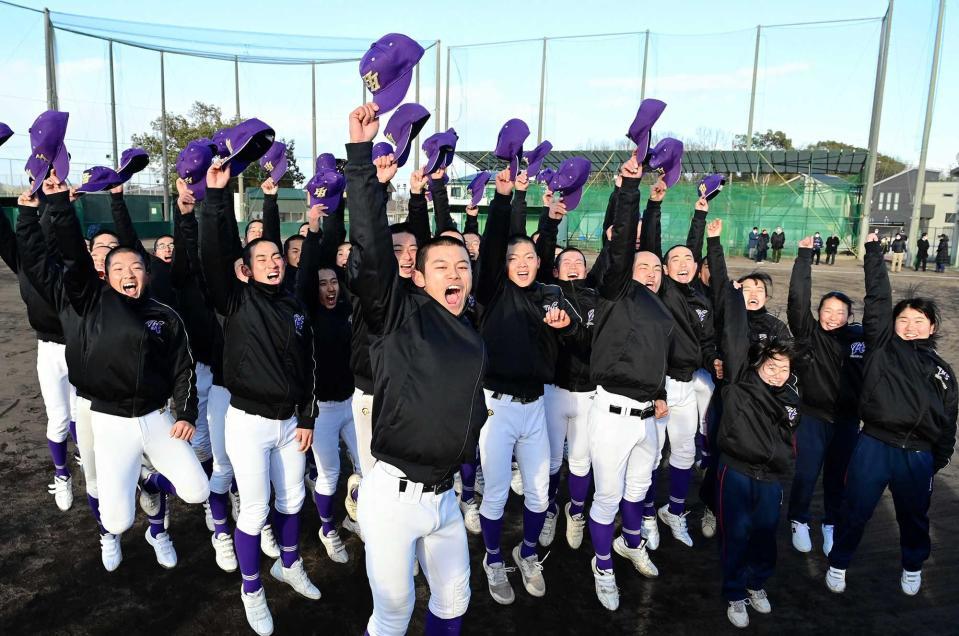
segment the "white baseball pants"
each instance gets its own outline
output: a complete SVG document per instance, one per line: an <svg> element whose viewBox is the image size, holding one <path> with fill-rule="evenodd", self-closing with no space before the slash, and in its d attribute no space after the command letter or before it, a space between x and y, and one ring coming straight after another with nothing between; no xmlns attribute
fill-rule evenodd
<svg viewBox="0 0 959 636"><path fill-rule="evenodd" d="M207 408L207 419L213 459L213 467L210 479L210 491L225 495L229 491L234 475L233 466L226 450L225 429L226 414L230 404L231 394L226 388L218 385L212 385L209 390Z"/></svg>
<svg viewBox="0 0 959 636"><path fill-rule="evenodd" d="M711 375L706 369L699 369L694 373L692 382L694 390L698 413L698 430L700 434L706 435L706 417L708 409L715 386Z"/></svg>
<svg viewBox="0 0 959 636"><path fill-rule="evenodd" d="M198 415L195 426L196 430L190 443L198 459L201 463L211 458L212 454L209 421L208 400L213 378L211 369L208 365L197 362L195 366L196 380L196 387L198 398Z"/></svg>
<svg viewBox="0 0 959 636"><path fill-rule="evenodd" d="M37 340L37 373L47 418L46 438L54 442L64 442L69 434L69 423L71 419L71 405L75 398L75 390L69 382L67 365L65 359L65 345L42 340Z"/></svg>
<svg viewBox="0 0 959 636"><path fill-rule="evenodd" d="M360 472L364 475L368 473L374 463L374 459L371 452L373 395L365 393L360 389L356 387L352 400L352 412L359 459Z"/></svg>
<svg viewBox="0 0 959 636"><path fill-rule="evenodd" d="M681 382L666 377L667 402L669 410L668 416L656 420L658 443L658 450L654 466L659 466L665 441L668 435L671 447L669 464L675 468L690 469L696 458L695 437L699 423L697 397L693 381Z"/></svg>
<svg viewBox="0 0 959 636"><path fill-rule="evenodd" d="M91 497L98 498L97 477L95 458L94 439L92 427L91 402L87 399L77 396L75 402L75 415L77 443L81 458L86 492Z"/></svg>
<svg viewBox="0 0 959 636"><path fill-rule="evenodd" d="M352 398L338 402L334 401L318 402L319 411L315 423L312 450L317 468L317 475L315 489L318 494L331 496L335 493L340 470L339 439L345 443L354 466L359 468L356 434L353 419Z"/></svg>
<svg viewBox="0 0 959 636"><path fill-rule="evenodd" d="M590 469L588 433L588 414L596 391L582 392L571 392L565 389L551 385L547 385L544 392L547 426L550 449L550 474L556 474L561 469L564 447L564 441L568 440L568 465L571 473L578 476L586 476Z"/></svg>

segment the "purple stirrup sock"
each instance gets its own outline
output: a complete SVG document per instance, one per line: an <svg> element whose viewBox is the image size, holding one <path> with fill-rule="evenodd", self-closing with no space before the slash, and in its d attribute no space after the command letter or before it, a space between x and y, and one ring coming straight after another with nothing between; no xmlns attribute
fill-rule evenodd
<svg viewBox="0 0 959 636"><path fill-rule="evenodd" d="M425 622L424 632L425 636L445 636L449 635L454 636L460 634L462 625L462 615L451 619L443 619L438 617L428 609Z"/></svg>
<svg viewBox="0 0 959 636"><path fill-rule="evenodd" d="M652 473L651 478L651 482L644 499L644 503L643 516L650 517L656 517L656 506L655 502L658 467Z"/></svg>
<svg viewBox="0 0 959 636"><path fill-rule="evenodd" d="M48 446L55 468L55 475L58 477L65 477L70 476L70 472L67 466L67 443L65 440L61 442L55 442L48 439Z"/></svg>
<svg viewBox="0 0 959 636"><path fill-rule="evenodd" d="M643 512L643 502L630 502L624 499L620 503L620 510L622 518L622 533L625 541L628 547L633 548L639 547L642 541L641 533Z"/></svg>
<svg viewBox="0 0 959 636"><path fill-rule="evenodd" d="M476 469L475 463L465 463L460 465L460 474L462 486L462 490L460 500L465 503L473 501L474 496Z"/></svg>
<svg viewBox="0 0 959 636"><path fill-rule="evenodd" d="M107 531L103 527L100 521L99 503L98 498L88 495L87 494L88 504L97 525L100 535L107 534Z"/></svg>
<svg viewBox="0 0 959 636"><path fill-rule="evenodd" d="M560 481L560 472L558 471L554 474L550 474L549 478L548 493L548 499L549 505L547 510L555 514L558 510L556 503L556 498L558 493Z"/></svg>
<svg viewBox="0 0 959 636"><path fill-rule="evenodd" d="M176 490L172 483L163 475L159 473L153 473L142 482L141 486L147 493L154 494L162 492L168 494L176 495Z"/></svg>
<svg viewBox="0 0 959 636"><path fill-rule="evenodd" d="M238 494L238 487L235 478L233 478L231 482L230 491L230 492L234 494Z"/></svg>
<svg viewBox="0 0 959 636"><path fill-rule="evenodd" d="M503 557L500 550L500 539L503 521L502 517L495 520L489 519L480 514L481 529L486 551L487 564L493 564L499 562L503 562Z"/></svg>
<svg viewBox="0 0 959 636"><path fill-rule="evenodd" d="M322 525L322 531L324 535L328 535L335 530L333 508L334 504L333 497L328 495L324 495L317 492L314 495L314 500Z"/></svg>
<svg viewBox="0 0 959 636"><path fill-rule="evenodd" d="M546 517L546 511L536 513L531 511L524 506L523 524L524 530L524 536L521 551L521 557L526 558L535 555L537 551L538 540L543 528Z"/></svg>
<svg viewBox="0 0 959 636"><path fill-rule="evenodd" d="M569 473L568 478L568 483L570 502L570 515L575 515L583 513L585 503L591 479L591 472L584 476L579 476Z"/></svg>
<svg viewBox="0 0 959 636"><path fill-rule="evenodd" d="M276 540L281 552L281 556L283 567L288 568L292 566L299 558L298 541L300 526L299 513L289 514L281 513L275 510L273 512L273 527Z"/></svg>
<svg viewBox="0 0 959 636"><path fill-rule="evenodd" d="M227 493L218 493L211 491L208 501L209 503L214 523L214 535L225 534L229 534L229 529L227 523L229 516L229 502Z"/></svg>
<svg viewBox="0 0 959 636"><path fill-rule="evenodd" d="M71 437L75 445L78 444L77 440L76 423L74 420L70 420L68 425L68 429Z"/></svg>
<svg viewBox="0 0 959 636"><path fill-rule="evenodd" d="M158 514L153 516L148 516L150 534L155 538L156 537L165 531L164 524L167 502L167 495L161 494Z"/></svg>
<svg viewBox="0 0 959 636"><path fill-rule="evenodd" d="M669 471L670 484L669 489L669 512L676 515L682 515L685 511L685 500L691 478L691 469L682 469L670 466Z"/></svg>
<svg viewBox="0 0 959 636"><path fill-rule="evenodd" d="M596 567L599 569L610 570L614 567L611 556L614 530L614 524L601 524L589 518L589 528L591 540L594 548L596 559Z"/></svg>
<svg viewBox="0 0 959 636"><path fill-rule="evenodd" d="M237 558L242 577L242 587L244 593L254 593L261 588L259 571L260 545L259 535L250 535L236 528L234 535L234 544Z"/></svg>
<svg viewBox="0 0 959 636"><path fill-rule="evenodd" d="M213 459L211 458L201 462L201 466L208 479L211 477L213 468Z"/></svg>

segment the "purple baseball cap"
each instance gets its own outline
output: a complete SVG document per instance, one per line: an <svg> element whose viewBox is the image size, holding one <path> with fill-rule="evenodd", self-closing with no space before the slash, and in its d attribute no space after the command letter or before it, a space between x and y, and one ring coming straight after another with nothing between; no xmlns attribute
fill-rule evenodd
<svg viewBox="0 0 959 636"><path fill-rule="evenodd" d="M259 165L268 173L275 184L279 184L280 179L286 174L288 166L288 161L286 157L286 153L287 145L276 140L270 147L268 151L260 158Z"/></svg>
<svg viewBox="0 0 959 636"><path fill-rule="evenodd" d="M60 111L48 110L38 116L29 130L32 157L46 165L46 170L34 168L32 172L35 178L34 188L33 192L39 189L42 181L49 173L49 166L55 168L59 179L65 182L69 173L69 156L64 143L69 113ZM44 175L38 179L35 175L42 171Z"/></svg>
<svg viewBox="0 0 959 636"><path fill-rule="evenodd" d="M699 182L698 191L700 197L705 197L707 201L712 200L722 189L726 182L725 176L718 174L711 174L706 176Z"/></svg>
<svg viewBox="0 0 959 636"><path fill-rule="evenodd" d="M337 161L332 153L322 153L315 159L315 173L319 173L325 170L336 170Z"/></svg>
<svg viewBox="0 0 959 636"><path fill-rule="evenodd" d="M523 158L527 165L526 169L528 175L535 177L539 172L543 162L548 154L553 148L552 144L548 141L544 141L533 149L524 153Z"/></svg>
<svg viewBox="0 0 959 636"><path fill-rule="evenodd" d="M177 173L182 178L197 201L201 201L205 198L206 190L206 174L213 161L213 151L207 139L192 141L179 153L176 164Z"/></svg>
<svg viewBox="0 0 959 636"><path fill-rule="evenodd" d="M384 136L395 148L395 156L398 167L402 167L407 160L414 140L418 135L430 117L429 110L417 103L407 103L399 106L390 118L385 127Z"/></svg>
<svg viewBox="0 0 959 636"><path fill-rule="evenodd" d="M655 99L649 98L642 101L635 117L627 133L627 137L637 144L637 158L644 164L649 153L651 131L653 126L660 117L666 106L665 102Z"/></svg>
<svg viewBox="0 0 959 636"><path fill-rule="evenodd" d="M509 161L510 176L513 181L519 171L519 165L523 152L521 147L530 133L528 125L520 119L509 119L502 127L499 132L494 154L497 158Z"/></svg>
<svg viewBox="0 0 959 636"><path fill-rule="evenodd" d="M379 107L378 114L381 116L397 107L404 99L410 85L414 68L424 54L424 49L416 42L404 34L390 33L377 40L363 56L359 65L359 73L367 88L373 95L373 101Z"/></svg>
<svg viewBox="0 0 959 636"><path fill-rule="evenodd" d="M77 192L88 193L100 192L117 186L124 182L123 177L116 171L108 167L102 166L95 166L82 172L81 185L77 188Z"/></svg>
<svg viewBox="0 0 959 636"><path fill-rule="evenodd" d="M374 161L379 158L387 155L394 154L393 146L386 142L378 142L372 148L371 157Z"/></svg>
<svg viewBox="0 0 959 636"><path fill-rule="evenodd" d="M571 211L577 207L581 199L584 186L588 180L591 168L591 162L583 157L578 156L566 159L550 180L549 189L555 193L559 192L566 207L567 211Z"/></svg>
<svg viewBox="0 0 959 636"><path fill-rule="evenodd" d="M7 124L0 122L0 145L2 145L14 134L11 128Z"/></svg>
<svg viewBox="0 0 959 636"><path fill-rule="evenodd" d="M335 170L326 169L313 176L304 188L308 194L308 203L310 207L319 204L324 205L330 214L337 209L341 201L346 185L345 176Z"/></svg>
<svg viewBox="0 0 959 636"><path fill-rule="evenodd" d="M149 155L143 148L132 147L124 150L121 156L118 169L116 171L124 182L128 181L132 176L146 168L149 163Z"/></svg>
<svg viewBox="0 0 959 636"><path fill-rule="evenodd" d="M36 194L41 188L42 182L48 175L50 170L51 164L44 160L39 158L35 155L31 155L27 161L25 167L25 171L29 179L31 186L30 190L31 194Z"/></svg>
<svg viewBox="0 0 959 636"><path fill-rule="evenodd" d="M231 176L238 176L247 166L261 158L269 150L275 139L275 131L260 119L252 118L226 130L224 142L229 154L221 159L223 165L231 164Z"/></svg>
<svg viewBox="0 0 959 636"><path fill-rule="evenodd" d="M486 171L476 174L470 183L468 188L471 193L471 206L476 206L483 197L485 193L485 188L491 177L491 173Z"/></svg>
<svg viewBox="0 0 959 636"><path fill-rule="evenodd" d="M536 176L536 180L537 180L548 185L551 181L555 173L552 169L548 168L543 168Z"/></svg>
<svg viewBox="0 0 959 636"><path fill-rule="evenodd" d="M650 152L648 164L650 168L658 170L663 175L667 187L671 187L678 181L681 171L681 164L683 152L683 145L681 141L668 137L661 140Z"/></svg>
<svg viewBox="0 0 959 636"><path fill-rule="evenodd" d="M425 140L422 146L423 151L428 157L423 169L424 174L430 174L441 168L445 168L452 162L455 152L458 136L454 129L450 127L447 131L436 133Z"/></svg>

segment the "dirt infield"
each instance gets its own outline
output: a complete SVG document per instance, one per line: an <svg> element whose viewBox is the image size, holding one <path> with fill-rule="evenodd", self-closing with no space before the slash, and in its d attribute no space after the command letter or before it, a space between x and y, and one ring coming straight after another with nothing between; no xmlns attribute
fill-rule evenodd
<svg viewBox="0 0 959 636"><path fill-rule="evenodd" d="M239 598L240 574L225 574L216 567L201 507L174 502L171 531L179 556L179 565L169 572L160 568L143 536L147 524L142 516L123 538L123 563L117 571L106 574L100 562L98 538L86 503L80 470L73 464L75 501L72 510L61 514L45 490L51 476L45 438L45 417L36 376L36 344L12 273L0 271L0 565L0 632L7 634L67 633L72 634L250 634ZM662 526L662 544L651 556L660 571L659 580L645 580L622 559L614 557L622 605L615 614L602 609L594 596L588 538L576 553L566 546L562 519L544 569L548 595L535 601L522 588L518 572L511 575L517 599L513 606L501 607L490 599L481 565L482 541L470 535L473 598L463 626L466 634L545 634L739 633L727 622L721 597L716 540L704 540L699 531L698 479L690 491L692 549L677 543ZM767 586L774 613L767 617L751 612L751 633L956 633L959 614L959 550L954 539L959 526L959 472L954 463L937 475L931 513L932 555L925 568L921 594L910 599L899 590L898 532L889 495L882 500L848 575L848 590L842 597L831 594L822 583L826 567L818 529L813 533L815 549L809 556L792 551L785 522L781 526L777 572ZM262 559L263 579L278 634L362 634L372 605L364 568L362 542L345 532L352 557L349 565L332 564L317 539L319 520L309 500L303 514L302 551L307 570L324 595L320 601L308 601L268 576L269 560ZM959 363L959 275L909 272L893 275L894 294L898 297L918 283L922 294L935 297L944 312L940 350L952 364ZM857 299L856 315L861 315L862 269L849 259L834 266L814 266L814 293L840 289ZM775 280L770 310L784 318L790 263L761 265ZM522 502L511 494L503 534L504 550L521 540ZM416 579L417 605L409 633L422 633L428 589L422 575ZM730 272L738 275L753 268L745 259L732 259ZM821 495L813 503L814 517L821 513ZM559 496L565 501L565 482Z"/></svg>

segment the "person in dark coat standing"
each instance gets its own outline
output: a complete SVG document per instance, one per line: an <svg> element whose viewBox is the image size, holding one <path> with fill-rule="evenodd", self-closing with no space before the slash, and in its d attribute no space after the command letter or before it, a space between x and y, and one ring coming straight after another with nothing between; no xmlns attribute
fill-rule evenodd
<svg viewBox="0 0 959 636"><path fill-rule="evenodd" d="M764 227L758 238L756 250L756 263L763 263L766 259L770 240L770 236Z"/></svg>
<svg viewBox="0 0 959 636"><path fill-rule="evenodd" d="M945 267L949 264L949 254L948 237L944 234L942 234L937 248L936 259L936 272L941 273L945 271Z"/></svg>
<svg viewBox="0 0 959 636"><path fill-rule="evenodd" d="M781 258L781 253L785 244L785 235L781 227L777 226L776 230L771 234L771 245L773 256L773 262L779 263Z"/></svg>
<svg viewBox="0 0 959 636"><path fill-rule="evenodd" d="M759 233L759 227L753 227L748 236L748 256L751 260L755 260L757 253L757 248L760 234Z"/></svg>
<svg viewBox="0 0 959 636"><path fill-rule="evenodd" d="M823 247L823 240L819 232L816 232L813 237L813 243L812 252L816 265L820 264L820 259L821 251Z"/></svg>
<svg viewBox="0 0 959 636"><path fill-rule="evenodd" d="M839 236L833 235L826 239L825 245L826 259L826 263L829 265L834 265L840 241Z"/></svg>
<svg viewBox="0 0 959 636"><path fill-rule="evenodd" d="M922 233L921 237L917 242L917 248L916 259L914 265L914 270L919 271L920 266L925 273L926 269L930 244L927 237L927 233Z"/></svg>

